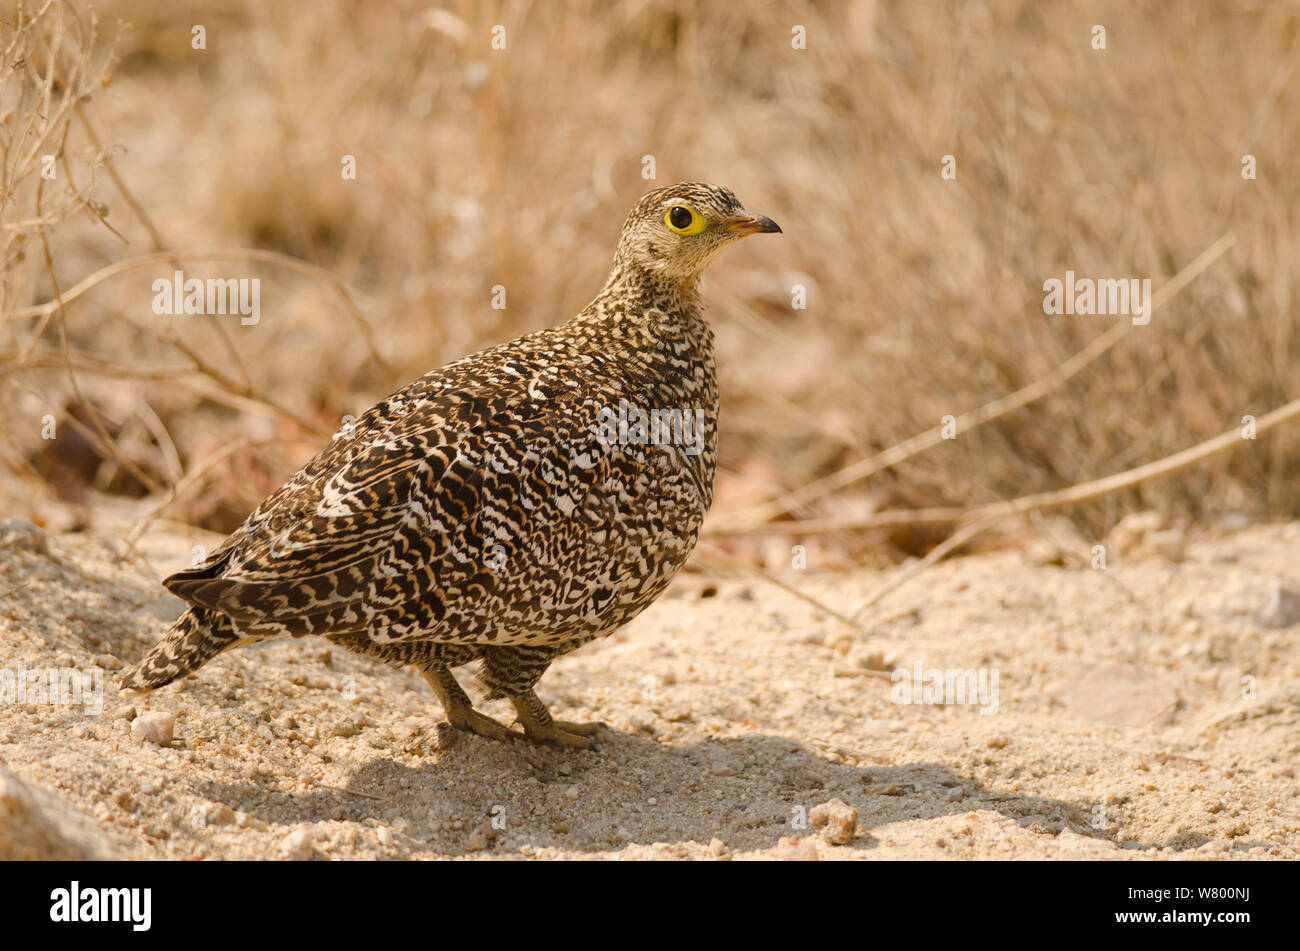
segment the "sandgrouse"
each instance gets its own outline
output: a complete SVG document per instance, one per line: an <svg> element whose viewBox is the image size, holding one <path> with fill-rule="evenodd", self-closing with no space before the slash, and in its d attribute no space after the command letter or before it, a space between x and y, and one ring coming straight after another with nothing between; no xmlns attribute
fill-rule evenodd
<svg viewBox="0 0 1300 951"><path fill-rule="evenodd" d="M703 318L698 282L719 251L745 235L781 230L771 219L748 212L728 189L703 183L680 183L652 190L635 205L625 222L607 282L591 303L567 322L476 353L422 376L369 409L260 505L199 567L172 574L163 584L190 605L167 634L123 679L124 688L152 690L194 670L226 649L281 635L318 635L354 652L420 669L455 727L502 740L519 735L475 708L449 669L475 660L489 699L508 697L527 738L559 746L589 748L597 725L555 721L532 689L555 657L617 629L648 606L667 586L693 549L713 495L718 407L712 332Z"/></svg>

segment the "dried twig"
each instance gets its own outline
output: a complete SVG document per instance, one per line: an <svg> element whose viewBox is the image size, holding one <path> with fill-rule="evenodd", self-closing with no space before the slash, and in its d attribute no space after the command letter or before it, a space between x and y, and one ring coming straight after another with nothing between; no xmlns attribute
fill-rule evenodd
<svg viewBox="0 0 1300 951"><path fill-rule="evenodd" d="M104 281L129 271L171 262L177 259L213 261L255 261L281 267L311 277L328 285L334 292L360 330L371 357L385 374L394 375L394 370L379 352L372 327L355 303L352 293L342 281L325 269L287 254L263 249L210 249L186 251L149 253L117 261L89 275L65 292L64 303L71 303ZM9 315L10 320L44 316L58 305L52 300L42 304L16 309Z"/></svg>
<svg viewBox="0 0 1300 951"><path fill-rule="evenodd" d="M984 519L961 528L917 562L900 568L890 575L891 577L853 607L850 613L854 619L858 619L865 611L933 565L989 527L993 523L994 519Z"/></svg>
<svg viewBox="0 0 1300 951"><path fill-rule="evenodd" d="M386 797L354 790L333 786L322 782L313 780L314 785L318 787L345 794L382 802L387 801Z"/></svg>
<svg viewBox="0 0 1300 951"><path fill-rule="evenodd" d="M886 511L862 518L809 520L778 522L716 532L727 535L818 535L849 531L860 531L898 525L939 524L999 518L1025 512L1068 507L1090 501L1167 476L1213 455L1236 448L1245 442L1238 427L1170 456L1109 476L1062 489L966 509L954 507ZM1300 415L1300 398L1275 409L1256 421L1255 431L1258 436Z"/></svg>
<svg viewBox="0 0 1300 951"><path fill-rule="evenodd" d="M252 441L240 438L226 445L195 466L182 478L171 486L163 499L148 512L136 519L129 528L125 536L127 542L133 542L141 536L148 525L171 505L177 498L200 478L223 461L243 449L265 445L268 441Z"/></svg>
<svg viewBox="0 0 1300 951"><path fill-rule="evenodd" d="M60 348L65 360L67 375L74 394L94 429L103 452L114 457L120 465L150 491L157 491L161 488L157 481L145 472L124 454L104 427L96 411L83 394L69 358L66 313L45 229L41 228L37 233L42 247L47 273L53 289L60 336ZM37 211L39 216L41 188L37 187Z"/></svg>
<svg viewBox="0 0 1300 951"><path fill-rule="evenodd" d="M758 577L848 625L857 633L864 633L860 625L851 617L773 576L754 565L716 546L704 542L697 544L697 550L702 552L708 557L714 557L725 562L731 566Z"/></svg>

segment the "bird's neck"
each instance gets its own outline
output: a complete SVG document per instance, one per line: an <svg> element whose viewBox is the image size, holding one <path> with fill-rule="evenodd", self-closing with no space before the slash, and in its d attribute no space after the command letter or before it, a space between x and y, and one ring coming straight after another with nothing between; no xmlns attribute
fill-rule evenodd
<svg viewBox="0 0 1300 951"><path fill-rule="evenodd" d="M642 326L658 335L669 329L682 333L690 333L703 326L702 305L698 287L699 275L683 278L636 267L615 265L603 288L578 318L607 322L625 332Z"/></svg>
<svg viewBox="0 0 1300 951"><path fill-rule="evenodd" d="M713 334L702 314L702 305L695 279L685 284L656 274L616 267L603 289L582 312L565 326L566 332L586 341L586 345L607 355L630 380L643 380L647 386L669 388L666 399L693 399L701 405L716 405L713 363Z"/></svg>

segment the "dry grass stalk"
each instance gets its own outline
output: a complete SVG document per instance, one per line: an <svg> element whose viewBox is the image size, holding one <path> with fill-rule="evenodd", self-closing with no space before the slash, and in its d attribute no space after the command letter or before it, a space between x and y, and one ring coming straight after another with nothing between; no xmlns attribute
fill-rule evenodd
<svg viewBox="0 0 1300 951"><path fill-rule="evenodd" d="M1102 478L1055 491L1039 493L967 509L956 507L887 511L862 518L812 520L767 523L746 529L717 532L729 535L793 535L806 536L868 530L901 525L936 524L977 521L982 523L1029 512L1071 507L1093 501L1167 477L1216 455L1239 448L1247 443L1240 426L1197 445L1158 460ZM1300 415L1300 398L1273 410L1255 422L1254 435L1260 436Z"/></svg>

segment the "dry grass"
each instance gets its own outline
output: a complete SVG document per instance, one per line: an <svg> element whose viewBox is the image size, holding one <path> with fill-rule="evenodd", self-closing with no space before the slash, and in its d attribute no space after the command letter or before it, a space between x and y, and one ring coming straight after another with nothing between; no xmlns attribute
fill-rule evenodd
<svg viewBox="0 0 1300 951"><path fill-rule="evenodd" d="M434 365L574 314L600 285L625 210L644 189L642 156L655 156L658 183L687 178L720 181L785 227L783 237L748 242L716 264L705 287L719 339L725 416L718 508L735 511L858 461L1044 376L1112 325L1112 319L1045 317L1041 282L1064 274L1150 277L1157 288L1228 231L1236 244L1144 326L1049 396L802 509L807 517L861 516L878 506L972 506L1088 481L1186 448L1300 394L1296 333L1300 115L1295 4L846 3L733 5L684 1L571 4L267 4L248 1L199 7L208 50L192 51L187 9L130 1L95 5L106 36L125 21L108 85L81 104L106 153L66 106L108 59L71 28L53 46L57 2L29 38L25 67L7 53L0 79L6 143L0 305L0 462L18 476L5 508L53 519L51 499L91 502L163 492L239 438L250 443L187 484L167 515L227 530L349 414ZM1234 453L1078 510L1077 517L1096 534L1137 506L1200 518L1226 512L1289 518L1300 512L1297 431L1285 428ZM175 250L188 276L262 277L262 323L154 316L150 283L173 268L158 262L104 279L67 307L68 354L62 353L58 316L23 315L55 292L38 242L46 234L60 290L133 255ZM31 168L13 160L16 129L31 116L69 168L36 209ZM315 265L344 282L377 340L378 360L331 283L272 258L200 261L184 250L257 248ZM903 528L886 537L836 541L856 561L928 550L943 534ZM42 112L34 112L47 63L59 77ZM40 440L46 412L74 439ZM1107 51L1090 49L1092 24L1107 26ZM0 25L8 48L20 21L12 8ZM808 309L790 308L792 285L807 285ZM1255 155L1259 180L1241 179L1242 154ZM490 49L492 25L505 25L508 50ZM807 27L808 49L791 49L792 25ZM957 181L940 178L943 155L956 156ZM341 179L342 156L356 156L357 181ZM491 309L494 284L507 287L508 308ZM102 173L107 160L129 191Z"/></svg>

